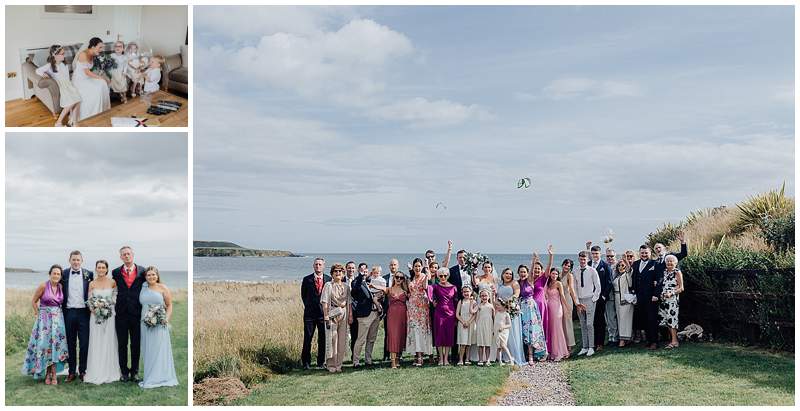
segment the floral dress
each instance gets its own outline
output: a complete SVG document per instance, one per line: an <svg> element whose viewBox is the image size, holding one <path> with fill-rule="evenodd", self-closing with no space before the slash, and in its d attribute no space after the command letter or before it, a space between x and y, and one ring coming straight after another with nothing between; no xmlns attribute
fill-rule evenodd
<svg viewBox="0 0 800 411"><path fill-rule="evenodd" d="M23 375L31 375L36 379L42 378L45 374L48 367L55 364L56 373L63 371L68 357L64 318L61 307L63 300L63 294L60 283L53 289L49 281L45 285L45 290L40 300L37 319L33 326L21 371Z"/></svg>
<svg viewBox="0 0 800 411"><path fill-rule="evenodd" d="M409 298L407 304L408 327L407 332L406 349L410 352L419 352L425 354L432 354L432 337L430 323L430 301L428 297L428 287L426 275L418 275L409 285Z"/></svg>
<svg viewBox="0 0 800 411"><path fill-rule="evenodd" d="M678 329L679 300L676 292L678 287L677 282L677 269L664 274L662 297L659 306L659 316L661 317L660 326L670 327L668 328ZM672 292L671 297L664 297L668 292Z"/></svg>
<svg viewBox="0 0 800 411"><path fill-rule="evenodd" d="M541 315L536 302L533 297L534 292L534 288L527 280L520 280L520 307L522 331L522 339L524 344L533 347L534 355L535 359L541 359L547 356L547 349Z"/></svg>

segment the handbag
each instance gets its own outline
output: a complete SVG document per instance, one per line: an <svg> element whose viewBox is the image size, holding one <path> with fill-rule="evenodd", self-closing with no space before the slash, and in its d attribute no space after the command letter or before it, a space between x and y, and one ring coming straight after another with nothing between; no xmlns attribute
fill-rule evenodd
<svg viewBox="0 0 800 411"><path fill-rule="evenodd" d="M621 305L625 305L630 304L634 305L637 304L637 297L635 294L627 293L623 293L621 297Z"/></svg>

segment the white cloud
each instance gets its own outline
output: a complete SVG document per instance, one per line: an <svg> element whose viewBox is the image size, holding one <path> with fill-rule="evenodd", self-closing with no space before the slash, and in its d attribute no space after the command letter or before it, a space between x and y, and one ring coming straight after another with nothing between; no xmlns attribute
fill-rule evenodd
<svg viewBox="0 0 800 411"><path fill-rule="evenodd" d="M556 100L561 100L578 98L591 100L618 97L633 97L642 95L644 90L636 83L630 82L607 80L597 80L588 78L572 77L556 79L543 88L542 92L545 97Z"/></svg>
<svg viewBox="0 0 800 411"><path fill-rule="evenodd" d="M472 119L484 120L492 118L491 114L485 109L477 105L466 105L446 100L437 100L433 101L420 97L400 101L372 109L373 116L381 119L407 122L414 126L422 127L449 126L459 124Z"/></svg>
<svg viewBox="0 0 800 411"><path fill-rule="evenodd" d="M289 32L304 35L321 35L324 27L334 24L345 18L354 17L355 11L352 7L340 6L331 7L327 6L303 7L279 6L196 6L194 15L193 24L198 33L213 33L214 37L223 40L228 39L239 40L273 34L281 32Z"/></svg>

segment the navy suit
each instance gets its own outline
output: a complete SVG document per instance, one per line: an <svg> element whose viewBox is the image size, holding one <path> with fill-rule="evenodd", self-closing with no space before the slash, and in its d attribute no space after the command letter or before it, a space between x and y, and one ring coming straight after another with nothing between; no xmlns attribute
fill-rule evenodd
<svg viewBox="0 0 800 411"><path fill-rule="evenodd" d="M607 262L601 259L596 265L592 260L591 265L597 271L601 286L600 298L596 304L594 316L594 339L595 346L604 345L606 332L605 309L605 303L609 300L611 291L613 290L613 275L610 267Z"/></svg>
<svg viewBox="0 0 800 411"><path fill-rule="evenodd" d="M117 287L117 300L115 306L115 327L118 343L118 360L122 376L126 377L138 374L140 358L141 322L141 316L142 306L139 299L142 286L145 282L145 267L136 264L136 277L129 288L123 277L123 266L118 267L112 271L112 278L115 282ZM128 341L130 337L130 368L128 364Z"/></svg>
<svg viewBox="0 0 800 411"><path fill-rule="evenodd" d="M81 268L81 276L83 293L82 300L83 304L81 308L67 308L67 304L69 297L69 285L72 268L63 269L62 282L63 297L62 308L64 316L68 349L68 356L69 374L74 375L77 369L80 375L85 374L87 365L89 337L90 316L90 312L85 303L88 299L88 292L89 284L93 279L93 274L91 271ZM77 352L78 344L80 347L80 356L78 357Z"/></svg>
<svg viewBox="0 0 800 411"><path fill-rule="evenodd" d="M301 361L303 366L310 366L311 358L311 344L316 328L318 345L317 350L317 366L322 366L325 359L325 328L322 309L320 304L321 288L319 294L316 289L314 274L313 273L303 278L301 285L301 296L304 306L304 332L303 345L301 355ZM323 274L323 285L331 280L331 276Z"/></svg>
<svg viewBox="0 0 800 411"><path fill-rule="evenodd" d="M652 297L660 297L663 280L663 270L657 261L653 260L648 261L643 270L640 267L640 260L633 262L633 286L635 290L637 298L637 302L634 313L634 329L638 330L645 329L647 336L647 342L650 344L656 344L658 340L658 325L659 321L658 314L659 301L652 302Z"/></svg>

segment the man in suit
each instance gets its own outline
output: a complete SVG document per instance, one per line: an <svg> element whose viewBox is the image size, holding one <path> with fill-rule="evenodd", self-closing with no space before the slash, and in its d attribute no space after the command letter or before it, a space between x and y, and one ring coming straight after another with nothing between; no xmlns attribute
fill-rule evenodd
<svg viewBox="0 0 800 411"><path fill-rule="evenodd" d="M677 236L681 243L681 251L678 253L670 253L665 245L661 243L656 243L654 246L654 250L656 253L656 262L660 265L665 269L665 259L667 255L674 255L679 261L684 258L688 255L688 250L686 240L683 232L679 232Z"/></svg>
<svg viewBox="0 0 800 411"><path fill-rule="evenodd" d="M317 359L316 364L318 368L322 368L325 360L325 323L320 301L321 294L324 284L331 281L331 277L324 274L325 259L317 257L313 263L313 273L304 277L301 284L301 296L304 306L303 323L304 321L304 332L303 345L301 355L301 360L303 368L307 370L311 368L311 342L314 336L315 330L317 331Z"/></svg>
<svg viewBox="0 0 800 411"><path fill-rule="evenodd" d="M378 315L377 310L373 306L373 297L372 293L369 289L367 281L368 273L359 272L351 285L351 294L353 305L353 312L354 322L359 322L359 330L353 353L353 367L359 367L359 358L361 351L366 345L370 328L374 321L378 321ZM372 361L371 356L371 348L369 348L365 354L365 361L367 365L371 365Z"/></svg>
<svg viewBox="0 0 800 411"><path fill-rule="evenodd" d="M658 313L659 298L661 291L659 285L663 276L663 270L659 271L657 262L651 259L651 249L646 245L640 246L640 259L633 263L633 286L635 290L637 299L637 303L634 309L634 326L636 333L640 330L645 330L647 339L648 349L653 350L657 348L659 318Z"/></svg>
<svg viewBox="0 0 800 411"><path fill-rule="evenodd" d="M610 277L612 281L612 285L610 291L609 299L606 303L605 319L607 327L609 344L618 343L619 337L616 309L613 292L613 279L617 277L616 268L617 261L615 250L606 247L606 259L605 261L609 267Z"/></svg>
<svg viewBox="0 0 800 411"><path fill-rule="evenodd" d="M93 279L93 273L86 269L82 268L83 258L81 252L76 250L71 252L69 256L69 269L62 276L63 301L62 306L65 321L68 350L68 358L69 372L66 382L73 382L76 378L76 368L82 381L86 372L88 353L90 317L90 312L86 304L89 284ZM77 350L79 344L80 356L78 357Z"/></svg>
<svg viewBox="0 0 800 411"><path fill-rule="evenodd" d="M605 342L606 325L605 314L606 303L610 298L610 294L613 287L613 279L610 267L606 262L601 259L601 247L596 245L592 247L592 242L590 241L585 244L591 256L591 261L587 264L596 270L601 284L600 297L595 306L593 326L594 328L594 341L595 351L601 351Z"/></svg>
<svg viewBox="0 0 800 411"><path fill-rule="evenodd" d="M134 252L130 246L123 246L119 251L122 265L112 271L112 279L116 282L117 294L117 300L115 306L115 327L118 343L118 358L121 374L120 381L126 381L135 382L139 381L138 370L140 355L141 323L141 315L142 307L139 301L139 297L142 286L145 282L145 275L146 269L142 266L134 263ZM130 366L128 366L128 342L130 338Z"/></svg>
<svg viewBox="0 0 800 411"><path fill-rule="evenodd" d="M352 286L352 283L356 276L356 265L354 261L350 261L345 264L345 270L346 278L345 280L348 284L348 286ZM351 356L351 363L354 359L352 355L355 343L358 333L358 321L352 321L349 325L350 344Z"/></svg>

